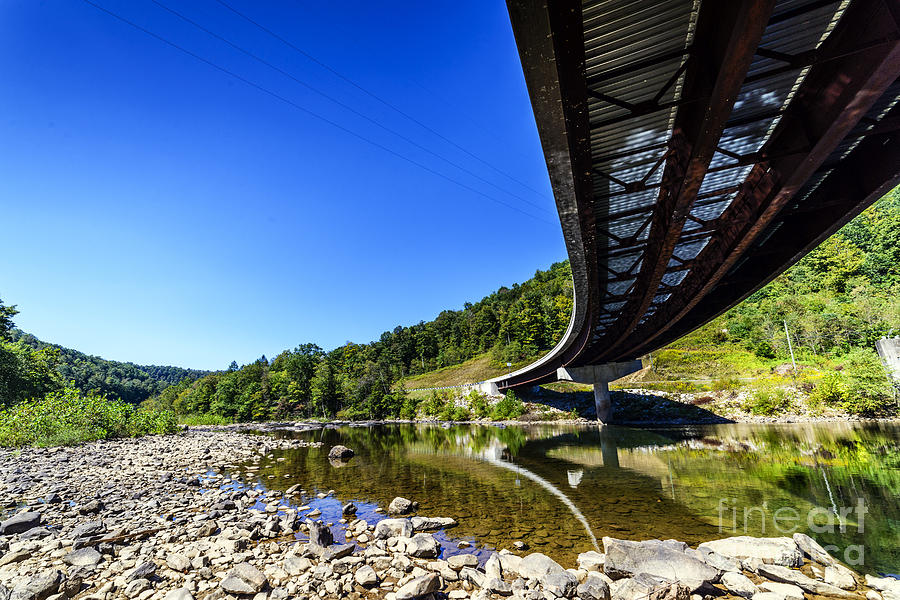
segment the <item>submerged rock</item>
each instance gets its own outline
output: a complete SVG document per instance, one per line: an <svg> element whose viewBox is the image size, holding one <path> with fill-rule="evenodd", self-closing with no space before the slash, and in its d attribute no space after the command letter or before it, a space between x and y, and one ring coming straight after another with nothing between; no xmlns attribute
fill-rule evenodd
<svg viewBox="0 0 900 600"><path fill-rule="evenodd" d="M354 451L347 447L342 445L336 445L331 448L328 454L329 459L343 460L347 460L351 458L355 455Z"/></svg>

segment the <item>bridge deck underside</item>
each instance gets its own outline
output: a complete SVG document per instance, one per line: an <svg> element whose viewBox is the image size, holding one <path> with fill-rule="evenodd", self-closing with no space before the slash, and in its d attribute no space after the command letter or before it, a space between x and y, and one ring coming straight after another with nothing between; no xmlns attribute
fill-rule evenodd
<svg viewBox="0 0 900 600"><path fill-rule="evenodd" d="M898 131L900 124L900 4L893 0L598 0L574 1L508 0L508 6L552 182L575 281L575 311L565 338L544 359L496 382L501 389L553 380L557 368L632 359L674 340L725 311L776 276L899 181Z"/></svg>

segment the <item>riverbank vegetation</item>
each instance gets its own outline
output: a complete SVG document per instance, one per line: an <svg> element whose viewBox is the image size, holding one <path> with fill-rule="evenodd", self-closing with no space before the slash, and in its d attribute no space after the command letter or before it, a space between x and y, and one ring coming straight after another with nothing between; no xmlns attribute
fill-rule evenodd
<svg viewBox="0 0 900 600"><path fill-rule="evenodd" d="M32 445L39 446L58 446L114 438L173 433L179 430L175 415L170 411L158 411L140 408L120 400L113 400L95 393L84 393L72 386L20 403L0 412L0 446L11 447Z"/></svg>
<svg viewBox="0 0 900 600"><path fill-rule="evenodd" d="M0 300L0 446L46 446L65 445L96 440L176 432L178 427L174 412L137 407L135 403L116 398L110 398L96 390L84 391L65 378L59 367L61 362L59 348L46 345L35 347L14 338L14 325L12 319L18 312L15 306L7 306Z"/></svg>

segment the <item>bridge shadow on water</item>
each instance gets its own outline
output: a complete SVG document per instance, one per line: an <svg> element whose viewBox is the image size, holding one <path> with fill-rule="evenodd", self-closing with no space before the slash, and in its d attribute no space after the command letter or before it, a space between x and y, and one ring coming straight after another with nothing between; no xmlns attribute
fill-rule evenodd
<svg viewBox="0 0 900 600"><path fill-rule="evenodd" d="M666 425L733 423L733 421L697 405L676 401L661 395L650 393L636 393L621 391L611 391L611 399L613 411L611 422L616 424L649 426ZM546 405L567 412L573 410L581 417L595 420L596 414L592 392L560 392L540 387L535 390L519 394L524 402Z"/></svg>

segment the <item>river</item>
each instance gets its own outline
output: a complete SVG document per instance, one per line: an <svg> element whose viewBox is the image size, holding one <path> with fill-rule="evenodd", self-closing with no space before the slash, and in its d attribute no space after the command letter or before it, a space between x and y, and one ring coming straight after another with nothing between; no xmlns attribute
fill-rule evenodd
<svg viewBox="0 0 900 600"><path fill-rule="evenodd" d="M275 451L252 473L258 484L281 490L301 481L308 493L305 502L321 510L325 519L338 521L341 504L353 500L359 507L359 516L373 521L384 517L374 509L387 506L396 495L420 502L419 515L457 518L459 525L438 534L447 554L507 548L519 540L569 566L580 552L602 548L602 536L631 539L672 538L691 543L734 535L775 536L801 531L810 534L841 560L864 573L900 573L900 423L832 423L760 425L736 424L657 429L563 425L497 426L436 424L353 426L274 434L324 442L322 447ZM337 443L353 448L357 455L344 464L327 460L328 449ZM330 489L336 493L322 500L315 495ZM473 546L460 551L458 542L467 541Z"/></svg>

